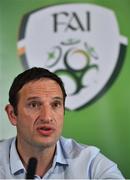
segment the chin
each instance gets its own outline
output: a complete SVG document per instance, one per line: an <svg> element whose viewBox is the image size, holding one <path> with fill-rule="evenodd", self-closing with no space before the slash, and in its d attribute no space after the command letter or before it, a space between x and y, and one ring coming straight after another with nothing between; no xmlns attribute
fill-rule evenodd
<svg viewBox="0 0 130 180"><path fill-rule="evenodd" d="M57 142L57 140L58 139L54 140L51 138L45 138L43 139L43 138L37 141L35 141L35 146L39 147L40 148L47 148L55 146Z"/></svg>

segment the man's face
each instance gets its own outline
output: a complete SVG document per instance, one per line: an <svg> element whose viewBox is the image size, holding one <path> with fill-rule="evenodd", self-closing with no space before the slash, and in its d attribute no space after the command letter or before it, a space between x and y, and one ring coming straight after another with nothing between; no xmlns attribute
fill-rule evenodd
<svg viewBox="0 0 130 180"><path fill-rule="evenodd" d="M28 144L39 147L47 147L54 146L62 132L64 115L64 109L63 96L62 91L59 85L55 81L48 79L41 79L39 80L30 82L24 85L21 90L20 90L18 95L19 97L17 108L16 122L18 143L23 144Z"/></svg>

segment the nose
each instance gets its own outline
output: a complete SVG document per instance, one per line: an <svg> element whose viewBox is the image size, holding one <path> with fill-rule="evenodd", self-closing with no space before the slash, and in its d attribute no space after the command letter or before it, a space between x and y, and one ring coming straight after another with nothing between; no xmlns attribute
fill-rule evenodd
<svg viewBox="0 0 130 180"><path fill-rule="evenodd" d="M51 108L49 106L45 106L41 109L40 116L41 121L43 121L47 123L52 122L53 121L52 112Z"/></svg>

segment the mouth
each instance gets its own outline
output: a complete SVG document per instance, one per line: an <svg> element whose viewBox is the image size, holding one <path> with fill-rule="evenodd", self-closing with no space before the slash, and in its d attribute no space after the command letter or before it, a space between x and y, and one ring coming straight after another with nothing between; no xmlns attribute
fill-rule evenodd
<svg viewBox="0 0 130 180"><path fill-rule="evenodd" d="M43 136L49 136L54 132L54 128L50 126L40 126L42 127L38 127L37 130L38 133Z"/></svg>

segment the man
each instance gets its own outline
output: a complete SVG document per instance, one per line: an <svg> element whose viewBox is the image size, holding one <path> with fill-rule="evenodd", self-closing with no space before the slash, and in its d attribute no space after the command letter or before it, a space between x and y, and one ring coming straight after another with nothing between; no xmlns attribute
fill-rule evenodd
<svg viewBox="0 0 130 180"><path fill-rule="evenodd" d="M60 78L53 73L47 70L42 68L38 68L34 67L18 75L14 80L10 89L9 94L9 103L5 108L10 121L12 125L16 126L17 132L17 136L13 138L0 142L0 178L5 179L10 178L17 179L26 177L27 170L29 159L34 156L37 160L37 165L34 179L40 178L51 179L77 179L124 179L121 173L118 169L115 163L106 158L105 156L100 153L99 149L93 146L82 145L71 139L66 139L61 136L63 126L66 94L63 84Z"/></svg>

